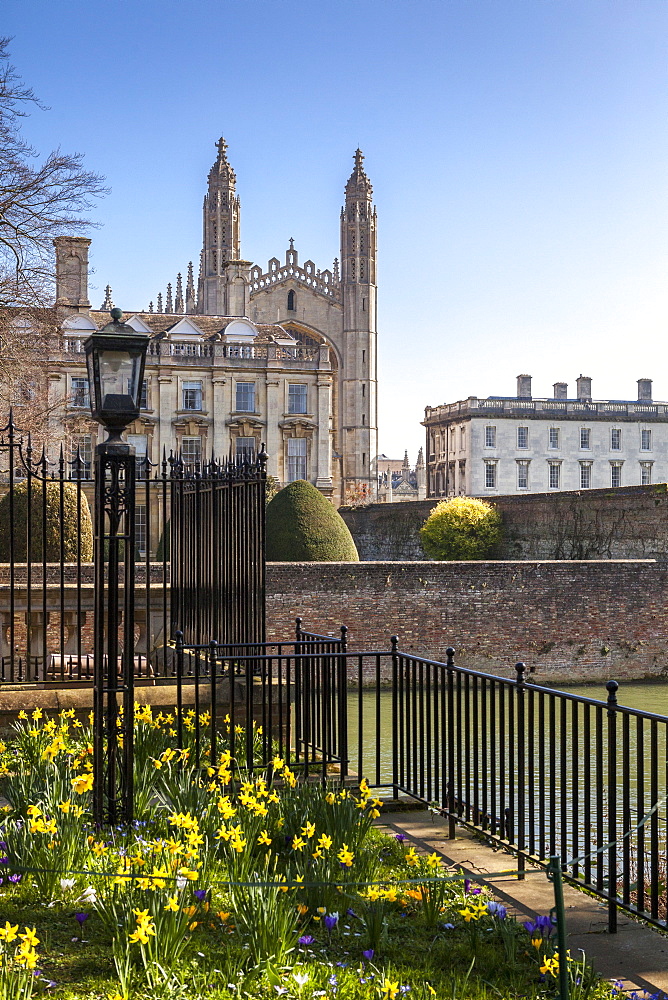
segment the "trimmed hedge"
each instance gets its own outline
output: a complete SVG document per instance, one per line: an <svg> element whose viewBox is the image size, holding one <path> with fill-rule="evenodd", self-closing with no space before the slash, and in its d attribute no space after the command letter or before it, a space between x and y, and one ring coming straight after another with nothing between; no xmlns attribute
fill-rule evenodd
<svg viewBox="0 0 668 1000"><path fill-rule="evenodd" d="M422 545L426 555L438 560L478 560L490 557L502 538L502 521L500 513L492 504L471 497L455 497L439 502L430 513L420 531Z"/></svg>
<svg viewBox="0 0 668 1000"><path fill-rule="evenodd" d="M304 481L295 481L279 491L266 508L266 541L268 561L310 561L359 562L359 555L349 530L337 510L311 483Z"/></svg>
<svg viewBox="0 0 668 1000"><path fill-rule="evenodd" d="M32 478L30 499L31 515L31 542L30 561L60 562L61 532L60 481L46 482L46 553L43 557L43 482ZM92 522L87 497L82 490L81 497L80 524L77 517L77 485L65 481L62 485L63 497L63 552L65 562L76 562L80 540L82 562L92 561L93 556L93 537ZM13 526L10 522L10 495L9 490L0 501L0 562L8 562L10 557L10 537L13 532L14 544L14 560L25 563L27 554L28 486L27 479L13 486Z"/></svg>

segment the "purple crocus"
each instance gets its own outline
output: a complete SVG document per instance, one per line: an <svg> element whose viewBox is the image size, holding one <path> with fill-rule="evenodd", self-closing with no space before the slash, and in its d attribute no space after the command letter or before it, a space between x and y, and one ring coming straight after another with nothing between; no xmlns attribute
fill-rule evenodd
<svg viewBox="0 0 668 1000"><path fill-rule="evenodd" d="M83 925L88 918L89 914L85 912L77 912L73 915L79 924L80 927L83 927Z"/></svg>
<svg viewBox="0 0 668 1000"><path fill-rule="evenodd" d="M8 881L14 884L18 884L21 880L23 875L19 874L13 874L8 877Z"/></svg>
<svg viewBox="0 0 668 1000"><path fill-rule="evenodd" d="M298 938L298 942L300 946L306 946L311 945L314 941L314 937L310 935L304 935Z"/></svg>
<svg viewBox="0 0 668 1000"><path fill-rule="evenodd" d="M199 889L194 890L194 895L199 902L204 902L207 896L208 890Z"/></svg>
<svg viewBox="0 0 668 1000"><path fill-rule="evenodd" d="M338 913L334 913L325 915L323 921L326 928L330 933L336 927L339 918Z"/></svg>
<svg viewBox="0 0 668 1000"><path fill-rule="evenodd" d="M395 839L400 843L404 843L406 839L406 835L402 833L397 833L399 834L395 834Z"/></svg>
<svg viewBox="0 0 668 1000"><path fill-rule="evenodd" d="M464 889L465 893L478 894L482 893L480 887L471 888L472 884L471 880L467 878L464 881Z"/></svg>
<svg viewBox="0 0 668 1000"><path fill-rule="evenodd" d="M363 956L367 961L371 961L373 959L374 955L375 954L374 949L369 949L362 952Z"/></svg>
<svg viewBox="0 0 668 1000"><path fill-rule="evenodd" d="M487 905L487 909L490 914L501 920L505 919L507 915L507 910L505 906L495 901L490 901Z"/></svg>

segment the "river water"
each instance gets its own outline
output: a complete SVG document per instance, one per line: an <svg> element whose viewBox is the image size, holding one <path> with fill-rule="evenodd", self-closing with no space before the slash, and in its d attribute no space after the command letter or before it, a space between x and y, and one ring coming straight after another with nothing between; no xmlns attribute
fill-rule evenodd
<svg viewBox="0 0 668 1000"><path fill-rule="evenodd" d="M374 690L362 689L362 710L363 720L361 741L359 726L359 696L356 691L348 694L348 735L351 770L357 773L363 773L373 779L380 764L380 778L382 782L390 782L392 775L392 696L389 688L380 692L380 725L378 743L376 739L376 695ZM668 682L621 682L617 695L618 704L668 717ZM607 694L604 684L577 686L563 689L573 694L605 702Z"/></svg>

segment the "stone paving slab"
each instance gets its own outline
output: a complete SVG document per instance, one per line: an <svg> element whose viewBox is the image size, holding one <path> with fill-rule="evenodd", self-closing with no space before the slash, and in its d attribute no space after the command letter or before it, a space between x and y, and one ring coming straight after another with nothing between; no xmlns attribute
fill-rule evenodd
<svg viewBox="0 0 668 1000"><path fill-rule="evenodd" d="M618 933L608 934L607 905L565 883L564 892L569 949L574 958L582 949L602 978L622 981L626 990L645 990L651 994L664 993L668 999L668 936L626 916L620 911L618 915ZM504 873L516 870L516 859L510 854L486 844L462 827L458 827L456 840L448 839L448 821L425 810L390 812L389 802L378 823L390 833L402 833L420 849L430 853L436 851L442 855L446 865L460 867L464 873L489 886L497 898L522 920L548 913L554 904L553 886L542 871L520 880L514 875Z"/></svg>

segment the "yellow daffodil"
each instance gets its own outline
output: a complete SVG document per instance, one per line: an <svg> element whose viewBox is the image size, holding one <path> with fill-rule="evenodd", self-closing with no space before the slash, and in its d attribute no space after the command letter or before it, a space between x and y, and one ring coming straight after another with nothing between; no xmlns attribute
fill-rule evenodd
<svg viewBox="0 0 668 1000"><path fill-rule="evenodd" d="M11 925L7 920L4 927L5 928L0 927L0 941L5 941L9 944L16 939L18 935L18 925Z"/></svg>
<svg viewBox="0 0 668 1000"><path fill-rule="evenodd" d="M384 1000L395 1000L399 991L399 981L392 981L386 977L382 985L383 996Z"/></svg>
<svg viewBox="0 0 668 1000"><path fill-rule="evenodd" d="M340 862L347 867L351 866L354 859L354 854L349 850L348 845L344 843L340 851L338 852L337 857Z"/></svg>

